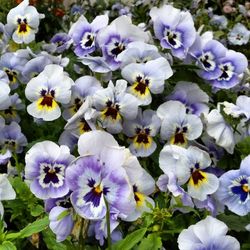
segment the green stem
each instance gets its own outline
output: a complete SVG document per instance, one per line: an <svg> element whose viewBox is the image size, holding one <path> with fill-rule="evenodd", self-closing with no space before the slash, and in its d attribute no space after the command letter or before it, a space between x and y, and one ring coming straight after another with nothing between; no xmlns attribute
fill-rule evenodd
<svg viewBox="0 0 250 250"><path fill-rule="evenodd" d="M19 176L21 177L22 168L21 167L19 163L17 154L15 153L13 153L12 156L13 157L15 161L15 165Z"/></svg>
<svg viewBox="0 0 250 250"><path fill-rule="evenodd" d="M85 242L84 238L83 237L83 233L84 219L81 219L80 231L79 236L79 243L80 247L79 250L84 250Z"/></svg>
<svg viewBox="0 0 250 250"><path fill-rule="evenodd" d="M108 246L108 250L112 250L111 243L111 236L110 221L110 216L109 205L106 199L104 198L105 203L107 212L106 211L106 216L107 232L107 236Z"/></svg>

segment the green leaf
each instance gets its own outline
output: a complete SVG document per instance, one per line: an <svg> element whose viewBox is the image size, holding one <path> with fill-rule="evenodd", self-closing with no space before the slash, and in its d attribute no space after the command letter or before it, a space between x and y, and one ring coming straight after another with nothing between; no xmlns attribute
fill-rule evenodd
<svg viewBox="0 0 250 250"><path fill-rule="evenodd" d="M40 216L44 211L44 207L38 204L39 205L35 205L35 206L31 208L31 215L35 217Z"/></svg>
<svg viewBox="0 0 250 250"><path fill-rule="evenodd" d="M246 229L245 227L249 224L250 218L250 214L249 214L245 216L230 215L220 214L217 218L222 221L226 223L229 228L230 229L238 232L245 231L246 231Z"/></svg>
<svg viewBox="0 0 250 250"><path fill-rule="evenodd" d="M250 154L250 136L249 136L245 138L236 145L236 146L243 156L244 157Z"/></svg>
<svg viewBox="0 0 250 250"><path fill-rule="evenodd" d="M112 246L112 250L129 250L133 248L137 243L141 241L141 240L144 236L147 230L147 228L141 228L143 229L139 229L126 236L124 239L118 242Z"/></svg>
<svg viewBox="0 0 250 250"><path fill-rule="evenodd" d="M45 217L30 224L23 229L19 232L15 233L11 233L6 235L6 239L10 239L25 238L30 236L35 233L41 232L42 231L48 226L49 222L49 221L48 217Z"/></svg>
<svg viewBox="0 0 250 250"><path fill-rule="evenodd" d="M250 243L246 243L242 245L242 250L249 250L250 248Z"/></svg>
<svg viewBox="0 0 250 250"><path fill-rule="evenodd" d="M53 250L65 250L70 249L75 250L74 246L71 244L68 249L64 244L60 242L60 243L56 241L56 238L54 233L49 229L42 231L42 233L44 242L45 242L48 249Z"/></svg>
<svg viewBox="0 0 250 250"><path fill-rule="evenodd" d="M58 221L62 220L63 218L70 214L69 210L66 210L64 211L58 215L57 220Z"/></svg>
<svg viewBox="0 0 250 250"><path fill-rule="evenodd" d="M0 250L16 250L16 248L14 244L12 242L8 241L4 241L0 246Z"/></svg>
<svg viewBox="0 0 250 250"><path fill-rule="evenodd" d="M161 249L162 246L161 237L160 237L156 234L155 233L153 234L148 235L148 237L143 239L140 244L138 248L136 249L139 250L156 250Z"/></svg>

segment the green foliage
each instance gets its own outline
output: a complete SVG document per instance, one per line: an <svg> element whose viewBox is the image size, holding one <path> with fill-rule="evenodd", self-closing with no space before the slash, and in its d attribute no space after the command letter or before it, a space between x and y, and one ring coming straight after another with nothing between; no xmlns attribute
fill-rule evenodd
<svg viewBox="0 0 250 250"><path fill-rule="evenodd" d="M12 242L8 241L4 241L0 246L0 250L16 250L17 248L16 247Z"/></svg>
<svg viewBox="0 0 250 250"><path fill-rule="evenodd" d="M19 177L15 177L15 178L10 179L12 185L16 192L17 196L15 200L13 200L6 202L6 206L4 207L8 210L11 210L11 217L10 219L14 221L14 223L18 221L17 226L20 225L18 224L24 225L28 222L30 222L34 219L31 217L36 217L40 216L44 213L44 209L42 203L42 201L36 198L31 192L29 188L25 182Z"/></svg>
<svg viewBox="0 0 250 250"><path fill-rule="evenodd" d="M112 246L112 250L128 250L132 249L135 245L141 241L147 230L147 228L141 228L129 234L122 240Z"/></svg>
<svg viewBox="0 0 250 250"><path fill-rule="evenodd" d="M153 234L149 234L147 237L147 238L142 239L141 243L140 244L136 250L157 250L161 249L162 245L161 237L158 234L154 233Z"/></svg>
<svg viewBox="0 0 250 250"><path fill-rule="evenodd" d="M16 233L10 233L6 235L6 239L8 240L12 240L17 239L26 238L30 236L35 233L41 232L42 231L48 226L49 222L49 220L47 216L43 218L35 221L32 223L28 225L23 229Z"/></svg>
<svg viewBox="0 0 250 250"><path fill-rule="evenodd" d="M48 247L49 250L67 250L67 247L62 243L60 243L56 242L56 238L54 234L50 229L47 229L42 232L44 242L45 242L47 247ZM71 249L73 250L73 248Z"/></svg>
<svg viewBox="0 0 250 250"><path fill-rule="evenodd" d="M240 151L242 158L246 157L246 156L250 155L250 136L246 137L236 145L237 149Z"/></svg>
<svg viewBox="0 0 250 250"><path fill-rule="evenodd" d="M250 223L250 214L249 214L245 216L239 216L231 214L229 215L224 214L220 214L217 218L222 221L225 222L230 229L235 231L237 232L246 231L245 227Z"/></svg>

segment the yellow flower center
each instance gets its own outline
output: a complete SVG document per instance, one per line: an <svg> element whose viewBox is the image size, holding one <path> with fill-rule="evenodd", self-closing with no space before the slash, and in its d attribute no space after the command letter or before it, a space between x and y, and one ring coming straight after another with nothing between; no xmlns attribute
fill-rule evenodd
<svg viewBox="0 0 250 250"><path fill-rule="evenodd" d="M202 171L197 169L198 170L193 171L188 183L189 184L194 187L198 188L203 184L201 183L207 182L207 175L206 173Z"/></svg>
<svg viewBox="0 0 250 250"><path fill-rule="evenodd" d="M136 205L140 207L141 206L143 205L145 198L145 197L142 193L138 192L134 192L134 198L136 202Z"/></svg>

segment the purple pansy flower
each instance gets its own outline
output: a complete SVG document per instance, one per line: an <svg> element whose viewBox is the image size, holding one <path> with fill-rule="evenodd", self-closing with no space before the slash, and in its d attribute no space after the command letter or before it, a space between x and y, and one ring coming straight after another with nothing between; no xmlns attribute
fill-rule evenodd
<svg viewBox="0 0 250 250"><path fill-rule="evenodd" d="M176 100L182 102L186 107L186 113L188 113L195 114L199 116L203 113L208 113L209 109L208 105L209 97L203 90L201 90L197 84L189 82L185 82L181 81L182 82L178 82L173 91L173 93L168 96L168 100Z"/></svg>
<svg viewBox="0 0 250 250"><path fill-rule="evenodd" d="M227 49L224 46L224 45L217 41L212 39L212 35L213 36L211 32L205 32L205 33L200 36L201 35L196 34L196 39L194 43L190 48L188 52L191 57L190 59L196 63L200 68L201 69L197 71L198 75L204 79L209 80L218 78L221 74L221 70L219 66L219 59L224 57L226 54Z"/></svg>
<svg viewBox="0 0 250 250"><path fill-rule="evenodd" d="M98 241L99 240L100 245L103 246L105 238L107 238L107 223L106 218L101 219L103 220L92 221L89 228L88 233L89 236L95 235L95 237ZM110 228L112 244L113 243L122 239L122 234L120 230L118 229L117 228L119 224L118 216L119 212L120 211L118 211L112 207L110 211Z"/></svg>
<svg viewBox="0 0 250 250"><path fill-rule="evenodd" d="M232 50L228 50L225 56L219 60L218 65L220 69L220 74L217 78L210 81L210 82L214 88L215 87L221 89L228 89L233 87L238 84L242 78L242 74L246 71L248 66L248 62L246 56L240 52L236 52Z"/></svg>
<svg viewBox="0 0 250 250"><path fill-rule="evenodd" d="M49 215L49 219L50 221L49 226L52 231L56 234L56 238L57 242L60 242L65 240L70 234L73 229L74 223L73 218L73 214L69 212L67 208L59 206L56 206L50 211ZM63 217L64 218L58 219L62 213L66 213L67 214Z"/></svg>
<svg viewBox="0 0 250 250"><path fill-rule="evenodd" d="M179 10L170 5L165 5L160 8L153 7L150 12L150 15L153 21L154 29L155 36L159 39L163 48L170 49L173 55L181 59L185 58L188 50L195 40L196 34L194 23L192 17L190 13Z"/></svg>
<svg viewBox="0 0 250 250"><path fill-rule="evenodd" d="M69 188L66 184L65 179L65 171L68 166L74 158L70 153L69 149L66 145L59 146L53 142L49 141L44 141L35 144L27 153L25 157L26 166L25 167L25 178L30 185L31 192L37 197L41 199L56 198L61 197L65 195L69 192Z"/></svg>
<svg viewBox="0 0 250 250"><path fill-rule="evenodd" d="M69 36L72 37L73 41L75 47L74 52L78 57L83 57L95 51L97 45L96 42L96 36L99 30L107 26L108 22L108 16L106 15L102 15L95 17L95 19L90 24L84 16L80 16L80 17L77 22L73 24L69 32Z"/></svg>
<svg viewBox="0 0 250 250"><path fill-rule="evenodd" d="M5 127L4 128L0 130L0 146L6 149L8 149L12 152L20 153L23 151L23 147L27 145L28 144L27 140L25 136L21 131L21 127L15 122L11 122L11 124L9 125L5 125Z"/></svg>
<svg viewBox="0 0 250 250"><path fill-rule="evenodd" d="M45 201L45 208L46 212L49 212L49 218L50 222L49 226L50 228L56 235L57 242L60 242L66 239L67 237L72 231L74 225L73 216L73 209L69 199L70 197L70 193L65 196L60 198L53 199L49 199Z"/></svg>
<svg viewBox="0 0 250 250"><path fill-rule="evenodd" d="M77 113L83 103L84 103L87 96L91 96L97 91L101 89L102 89L101 84L95 77L85 75L77 79L72 87L72 91L71 100L69 104L64 105L65 109L62 115L65 120L67 120Z"/></svg>
<svg viewBox="0 0 250 250"><path fill-rule="evenodd" d="M19 110L23 110L25 106L22 102L22 101L17 93L16 93L13 95L9 96L9 99L5 101L5 104L6 106L3 111L1 111L0 112L0 113L5 119L7 123L14 121L18 123L19 123L21 119L20 118L17 112ZM0 110L1 110L1 105L0 103Z"/></svg>
<svg viewBox="0 0 250 250"><path fill-rule="evenodd" d="M20 50L16 52L9 52L2 55L0 61L0 69L1 69L6 72L7 75L9 79L9 83L12 90L13 89L17 88L20 80L19 78L21 77L21 73L25 64L26 64L28 60L27 56L28 56L24 50Z"/></svg>
<svg viewBox="0 0 250 250"><path fill-rule="evenodd" d="M129 182L126 172L122 166L125 160L125 149L119 146L111 134L101 131L91 131L80 136L78 143L78 150L81 156L72 163L66 171L66 178L68 186L72 190L71 199L74 208L78 214L84 218L97 220L105 217L106 213L105 199L111 208L113 207L122 214L127 215L135 208L135 202L133 198L133 194L132 187Z"/></svg>
<svg viewBox="0 0 250 250"><path fill-rule="evenodd" d="M151 60L157 59L157 58L161 57L156 46L149 44L147 44L141 41L134 41L136 42L132 42L127 45L127 49L120 53L117 57L118 60L121 61L121 68L131 63L145 63Z"/></svg>
<svg viewBox="0 0 250 250"><path fill-rule="evenodd" d="M52 46L51 45L50 50L53 54L54 52L58 53L62 53L69 48L72 42L71 38L68 34L64 33L57 33L51 38L50 42Z"/></svg>
<svg viewBox="0 0 250 250"><path fill-rule="evenodd" d="M223 174L220 178L220 185L218 190L216 193L216 198L222 203L227 206L229 210L241 216L247 215L250 211L250 171L249 167L250 163L250 156L248 156L242 160L239 170L231 170Z"/></svg>
<svg viewBox="0 0 250 250"><path fill-rule="evenodd" d="M110 23L111 24L99 31L97 37L97 41L99 46L102 50L103 55L106 61L110 65L111 70L115 70L119 68L121 63L117 58L118 55L127 48L127 46L130 42L137 41L141 41L145 42L148 40L148 36L146 32L144 32L138 27L132 24L131 18L127 16L120 16Z"/></svg>

